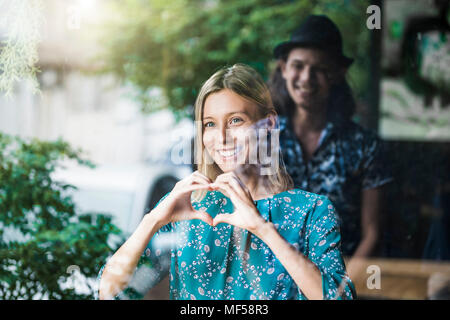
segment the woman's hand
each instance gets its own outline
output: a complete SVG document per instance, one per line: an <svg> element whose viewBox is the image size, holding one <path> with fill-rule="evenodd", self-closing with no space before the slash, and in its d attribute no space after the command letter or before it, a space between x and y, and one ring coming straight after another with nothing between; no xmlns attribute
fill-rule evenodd
<svg viewBox="0 0 450 320"><path fill-rule="evenodd" d="M220 223L226 223L248 230L258 236L257 232L266 222L257 209L254 203L250 192L248 189L236 175L233 171L219 175L216 179L215 182L210 185L214 191L219 189L225 193L231 200L235 209L232 214L218 214L213 221L213 226L216 226Z"/></svg>
<svg viewBox="0 0 450 320"><path fill-rule="evenodd" d="M194 210L191 203L191 193L195 190L210 189L211 180L207 177L196 170L192 174L176 183L176 185L170 193L157 207L152 210L151 215L156 218L160 227L171 222L186 220L197 219L201 220L210 225L213 225L213 219L207 212Z"/></svg>

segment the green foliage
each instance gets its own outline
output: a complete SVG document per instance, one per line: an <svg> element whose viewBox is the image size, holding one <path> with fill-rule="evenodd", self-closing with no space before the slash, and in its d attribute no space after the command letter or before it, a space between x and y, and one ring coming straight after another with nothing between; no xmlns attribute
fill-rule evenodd
<svg viewBox="0 0 450 320"><path fill-rule="evenodd" d="M39 92L36 74L39 70L35 65L38 60L38 45L41 40L40 29L43 22L43 5L41 0L18 0L14 1L1 1L0 6L2 14L0 21L0 29L3 33L0 42L0 91L4 92L6 96L12 95L15 83L24 80L29 80L32 86L33 92Z"/></svg>
<svg viewBox="0 0 450 320"><path fill-rule="evenodd" d="M105 50L102 59L106 62L104 72L112 72L138 88L143 111L150 112L161 108L161 104L156 104L149 98L149 90L155 87L161 87L167 101L165 106L176 112L194 104L197 93L203 82L215 71L224 66L240 62L254 66L266 79L274 64L272 51L276 44L289 38L291 33L308 14L326 14L335 21L342 31L345 44L345 51L357 61L350 70L350 81L358 95L363 94L367 84L369 32L366 27L366 10L369 1L303 0L294 1L282 0L199 0L195 1L177 0L154 0L150 1L132 0L126 0L112 3L110 17L103 40Z"/></svg>
<svg viewBox="0 0 450 320"><path fill-rule="evenodd" d="M53 142L42 142L36 139L26 141L0 133L0 299L27 299L38 298L61 299L80 299L93 298L94 288L90 288L91 294L79 294L69 286L65 288L59 285L68 281L72 274L67 271L70 266L78 266L82 274L88 278L95 278L101 266L109 255L116 250L116 245L110 244L111 236L120 237L120 231L111 222L111 218L103 215L89 214L77 215L75 205L66 191L75 187L52 180L51 173L61 166L60 162L64 159L76 161L80 164L93 167L93 163L80 158L81 150L74 150L66 143L60 140ZM20 231L20 236L13 236L12 229Z"/></svg>

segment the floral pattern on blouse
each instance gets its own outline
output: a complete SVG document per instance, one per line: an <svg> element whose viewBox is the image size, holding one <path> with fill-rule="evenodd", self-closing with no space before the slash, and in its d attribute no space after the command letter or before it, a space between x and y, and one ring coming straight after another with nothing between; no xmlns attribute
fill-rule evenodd
<svg viewBox="0 0 450 320"><path fill-rule="evenodd" d="M188 220L169 224L160 229L151 240L142 255L132 279L126 288L114 298L119 299L140 299L152 287L169 273L170 279L170 299L221 299L255 300L274 299L307 299L277 258L263 241L246 230L223 223L213 227L199 220ZM257 208L263 218L273 223L280 235L318 266L322 276L323 295L324 299L353 299L356 295L354 286L346 273L344 262L340 250L340 237L339 226L335 210L331 202L325 197L298 189L294 189L280 193L268 198L254 201ZM213 217L220 213L233 213L233 206L231 200L218 191L209 191L201 202L192 202L193 209L206 211ZM340 284L343 289L338 297L337 293ZM103 266L100 271L98 279L102 276Z"/></svg>
<svg viewBox="0 0 450 320"><path fill-rule="evenodd" d="M385 146L376 134L350 121L339 123L328 122L320 137L318 146L311 159L306 163L303 157L303 151L290 122L283 116L279 116L280 146L287 172L292 176L294 187L318 194L327 196L334 205L341 220L342 248L344 255L352 255L356 249L361 239L361 194L362 190L374 188L384 185L392 180L391 169L385 158Z"/></svg>

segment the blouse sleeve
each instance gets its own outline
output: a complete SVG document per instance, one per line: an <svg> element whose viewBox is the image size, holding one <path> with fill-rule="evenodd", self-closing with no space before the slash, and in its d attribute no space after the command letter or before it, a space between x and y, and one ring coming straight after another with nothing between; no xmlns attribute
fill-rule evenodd
<svg viewBox="0 0 450 320"><path fill-rule="evenodd" d="M310 217L309 240L309 251L308 255L312 262L317 266L321 273L322 279L323 299L352 299L356 298L356 292L353 284L346 272L344 261L340 250L341 240L338 217L334 207L327 197L321 196L317 198L313 212Z"/></svg>
<svg viewBox="0 0 450 320"><path fill-rule="evenodd" d="M113 298L115 300L143 299L145 295L150 289L156 285L168 274L170 267L170 237L172 228L171 224L168 224L159 229L152 238L142 253L131 279L126 287ZM102 276L106 263L101 268L97 277L97 288L99 288L101 276ZM98 300L99 296L98 290L95 290L95 299ZM169 193L168 193L163 197L161 198L155 206L156 207Z"/></svg>

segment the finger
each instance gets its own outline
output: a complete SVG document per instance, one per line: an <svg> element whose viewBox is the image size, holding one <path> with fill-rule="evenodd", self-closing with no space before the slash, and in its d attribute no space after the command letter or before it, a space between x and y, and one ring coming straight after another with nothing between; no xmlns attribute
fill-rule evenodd
<svg viewBox="0 0 450 320"><path fill-rule="evenodd" d="M196 190L213 190L210 184L201 184L195 183L193 184L185 185L180 187L177 191L176 194L180 195L185 194L189 192L192 192Z"/></svg>
<svg viewBox="0 0 450 320"><path fill-rule="evenodd" d="M247 198L252 200L253 201L250 193L246 187L233 173L229 173L231 174L222 177L220 183L225 183L229 185L235 192L235 193L239 195L241 199L245 199Z"/></svg>
<svg viewBox="0 0 450 320"><path fill-rule="evenodd" d="M228 181L230 181L232 172L228 172L230 173L225 173L220 175L215 179L214 183L228 183Z"/></svg>
<svg viewBox="0 0 450 320"><path fill-rule="evenodd" d="M194 184L203 185L208 185L212 182L209 182L206 180L200 177L196 176L192 177L188 184L190 185Z"/></svg>
<svg viewBox="0 0 450 320"><path fill-rule="evenodd" d="M196 190L205 190L212 189L212 188L211 184L191 184L187 186L186 186L181 190L184 192L188 192Z"/></svg>
<svg viewBox="0 0 450 320"><path fill-rule="evenodd" d="M213 219L207 212L203 211L195 210L195 211L189 214L188 218L191 219L197 219L202 221L212 226L213 226Z"/></svg>
<svg viewBox="0 0 450 320"><path fill-rule="evenodd" d="M199 171L198 170L194 172L193 171L193 175L197 176L204 180L208 183L212 183L212 180L210 178L203 174Z"/></svg>
<svg viewBox="0 0 450 320"><path fill-rule="evenodd" d="M239 196L233 188L226 182L218 181L220 182L215 182L212 184L211 185L212 188L218 188L225 191L231 199L233 201L237 200L241 200L240 196Z"/></svg>
<svg viewBox="0 0 450 320"><path fill-rule="evenodd" d="M233 225L234 217L234 215L232 214L217 214L213 220L213 225L214 227L221 223L225 223Z"/></svg>
<svg viewBox="0 0 450 320"><path fill-rule="evenodd" d="M227 193L226 190L221 186L221 182L216 181L210 184L210 186L211 190L218 191L222 192L225 196L229 197L228 191Z"/></svg>
<svg viewBox="0 0 450 320"><path fill-rule="evenodd" d="M190 179L189 182L191 183L195 182L201 184L207 184L211 183L211 180L204 176L197 174L192 174Z"/></svg>
<svg viewBox="0 0 450 320"><path fill-rule="evenodd" d="M194 183L203 184L207 184L212 182L205 177L200 174L195 172L190 175L179 181L176 185L180 186L184 186L189 185Z"/></svg>
<svg viewBox="0 0 450 320"><path fill-rule="evenodd" d="M229 182L230 186L239 194L244 198L250 198L251 200L251 195L247 188L242 186L242 182L235 177L233 175L231 178L230 176Z"/></svg>
<svg viewBox="0 0 450 320"><path fill-rule="evenodd" d="M182 180L178 183L180 189L182 189L187 186L196 185L209 185L211 182L211 180L197 171L196 171L190 175L186 178Z"/></svg>
<svg viewBox="0 0 450 320"><path fill-rule="evenodd" d="M242 189L249 194L250 194L249 190L245 184L242 181L236 174L234 171L233 172L229 172L220 176L219 176L221 181L227 181L232 182L230 181L235 181L238 183L239 187L239 189Z"/></svg>

